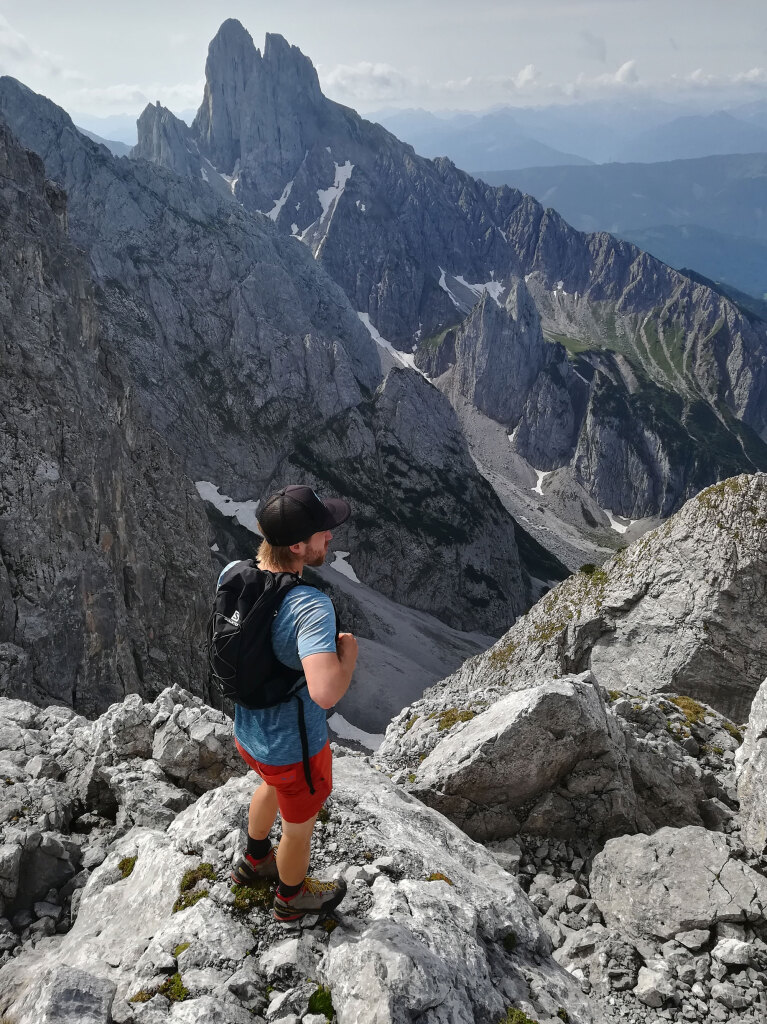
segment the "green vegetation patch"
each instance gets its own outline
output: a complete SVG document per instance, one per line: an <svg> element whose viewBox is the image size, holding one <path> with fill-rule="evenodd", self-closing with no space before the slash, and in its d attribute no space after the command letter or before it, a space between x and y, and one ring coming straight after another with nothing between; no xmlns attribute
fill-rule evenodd
<svg viewBox="0 0 767 1024"><path fill-rule="evenodd" d="M179 893L189 892L199 882L204 880L215 881L216 877L215 871L211 863L203 862L196 867L185 872L179 886Z"/></svg>
<svg viewBox="0 0 767 1024"><path fill-rule="evenodd" d="M321 823L326 824L331 820L331 815L329 809L323 805L318 813L317 818Z"/></svg>
<svg viewBox="0 0 767 1024"><path fill-rule="evenodd" d="M557 1012L557 1016L563 1021L567 1024L569 1024L569 1015L565 1009L560 1007Z"/></svg>
<svg viewBox="0 0 767 1024"><path fill-rule="evenodd" d="M580 567L579 572L590 578L593 583L599 586L604 586L608 581L608 574L604 569L591 563L586 563Z"/></svg>
<svg viewBox="0 0 767 1024"><path fill-rule="evenodd" d="M607 691L608 696L611 702L615 702L622 696L621 692L617 690L612 689Z"/></svg>
<svg viewBox="0 0 767 1024"><path fill-rule="evenodd" d="M670 702L680 708L689 724L694 724L703 721L707 710L701 704L690 697L683 695L669 698Z"/></svg>
<svg viewBox="0 0 767 1024"><path fill-rule="evenodd" d="M407 733L411 729L420 716L416 714L409 719L406 724L404 732Z"/></svg>
<svg viewBox="0 0 767 1024"><path fill-rule="evenodd" d="M129 856L129 857L122 858L118 864L118 869L121 873L122 878L124 879L130 876L135 866L137 860L137 856Z"/></svg>
<svg viewBox="0 0 767 1024"><path fill-rule="evenodd" d="M468 709L464 710L460 710L456 708L450 708L441 712L438 717L438 730L443 731L447 730L462 722L466 722L472 720L475 716L475 712Z"/></svg>
<svg viewBox="0 0 767 1024"><path fill-rule="evenodd" d="M192 892L182 894L176 900L172 909L172 913L180 912L193 906L202 899L209 896L209 889L203 889Z"/></svg>
<svg viewBox="0 0 767 1024"><path fill-rule="evenodd" d="M508 1007L505 1016L499 1019L498 1024L539 1024L539 1022L530 1018L520 1009L513 1007Z"/></svg>
<svg viewBox="0 0 767 1024"><path fill-rule="evenodd" d="M245 914L257 907L266 908L271 904L273 897L272 886L267 880L258 885L252 886L235 885L230 888L235 897L233 907L239 913Z"/></svg>
<svg viewBox="0 0 767 1024"><path fill-rule="evenodd" d="M184 985L180 974L177 972L170 976L159 986L152 989L145 989L141 990L127 1000L134 1003L144 1003L148 1001L158 994L162 995L172 1002L180 1002L185 1000L189 995L189 991Z"/></svg>
<svg viewBox="0 0 767 1024"><path fill-rule="evenodd" d="M172 908L173 914L193 906L202 899L209 896L209 889L195 890L195 886L202 881L216 881L216 875L212 864L203 861L197 867L187 870L182 877L179 887L179 895Z"/></svg>
<svg viewBox="0 0 767 1024"><path fill-rule="evenodd" d="M332 1002L331 991L327 986L319 985L315 991L309 998L308 1007L308 1012L313 1013L324 1014L327 1020L331 1021L335 1013Z"/></svg>
<svg viewBox="0 0 767 1024"><path fill-rule="evenodd" d="M505 951L509 953L514 952L517 946L518 940L515 931L510 931L503 937L503 946Z"/></svg>
<svg viewBox="0 0 767 1024"><path fill-rule="evenodd" d="M430 882L435 881L444 881L451 886L455 886L453 882L449 877L444 874L440 872L433 872L428 876L426 880Z"/></svg>
<svg viewBox="0 0 767 1024"><path fill-rule="evenodd" d="M504 639L489 652L488 659L493 665L499 668L506 666L510 661L512 656L518 647L517 643L510 639Z"/></svg>
<svg viewBox="0 0 767 1024"><path fill-rule="evenodd" d="M173 953L174 957L178 958L184 951L190 947L190 942L182 942L177 945L174 949Z"/></svg>
<svg viewBox="0 0 767 1024"><path fill-rule="evenodd" d="M738 743L739 745L743 743L743 736L740 730L732 723L728 721L723 721L722 726Z"/></svg>

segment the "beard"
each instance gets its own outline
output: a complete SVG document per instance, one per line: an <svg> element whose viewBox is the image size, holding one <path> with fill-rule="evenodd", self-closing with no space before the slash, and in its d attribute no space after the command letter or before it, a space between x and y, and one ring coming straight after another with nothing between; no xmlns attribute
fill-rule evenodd
<svg viewBox="0 0 767 1024"><path fill-rule="evenodd" d="M306 552L304 560L304 564L310 567L319 567L323 565L328 552L328 548L329 542L325 542L314 547L309 547Z"/></svg>

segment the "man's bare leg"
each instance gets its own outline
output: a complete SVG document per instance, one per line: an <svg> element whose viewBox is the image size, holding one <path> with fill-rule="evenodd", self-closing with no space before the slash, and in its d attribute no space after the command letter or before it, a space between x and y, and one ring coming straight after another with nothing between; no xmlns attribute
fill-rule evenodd
<svg viewBox="0 0 767 1024"><path fill-rule="evenodd" d="M283 820L282 827L282 837L277 850L277 863L280 881L287 886L296 886L301 884L306 876L310 858L311 839L317 815L302 823L291 823Z"/></svg>
<svg viewBox="0 0 767 1024"><path fill-rule="evenodd" d="M277 793L274 788L263 782L255 789L250 805L248 823L248 833L251 838L258 840L262 840L267 838L276 819L278 811Z"/></svg>

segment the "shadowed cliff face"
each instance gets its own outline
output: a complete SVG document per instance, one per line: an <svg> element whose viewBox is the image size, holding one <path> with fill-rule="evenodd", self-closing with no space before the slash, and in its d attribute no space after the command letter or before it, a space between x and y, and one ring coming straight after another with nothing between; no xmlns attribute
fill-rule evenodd
<svg viewBox="0 0 767 1024"><path fill-rule="evenodd" d="M40 158L22 150L4 126L0 126L0 317L2 336L0 391L0 691L44 703L65 703L84 713L98 712L131 691L158 692L169 669L191 689L201 693L204 670L197 646L205 612L204 592L210 582L207 524L202 505L174 456L144 419L106 345L85 262L66 237L66 196L45 179Z"/></svg>
<svg viewBox="0 0 767 1024"><path fill-rule="evenodd" d="M64 113L7 78L0 89L1 109L46 160L46 171L68 187L70 233L89 254L105 348L117 354L149 421L175 451L191 481L208 480L236 500L258 498L300 473L343 495L360 492L352 436L345 443L351 447L318 452L313 462L299 456L338 419L358 411L366 429L373 432L370 485L361 502L368 514L366 536L357 530L346 545L357 565L357 547L366 546L362 582L382 583L385 593L426 611L448 608L451 623L497 634L530 602L528 583L517 556L513 521L491 492L477 512L473 538L459 526L450 502L435 502L431 522L449 549L452 559L422 564L415 575L404 560L392 566L388 538L391 497L376 475L386 460L386 439L373 430L369 400L382 378L378 349L344 295L299 243L280 234L266 219L213 192L201 181L186 180L142 161L117 160L78 134ZM404 550L413 552L420 544L418 459L409 458L413 490L403 495L399 535ZM435 389L409 370L423 387L412 411L416 432L428 433L434 405L445 406L438 417L453 413ZM469 493L486 489L465 451L451 477L454 488ZM436 430L432 446L448 451L449 442ZM467 565L477 559L471 571L483 576L479 594ZM324 461L336 464L331 481L323 470ZM438 492L440 478L431 472L429 486ZM162 130L162 117L152 107L155 126ZM495 548L506 553L504 560L491 554ZM493 569L481 565L486 554Z"/></svg>
<svg viewBox="0 0 767 1024"><path fill-rule="evenodd" d="M570 467L574 478L603 506L631 518L669 514L700 488L733 473L767 468L767 449L757 435L767 436L767 325L747 317L723 296L687 278L629 244L605 234L585 235L575 231L554 212L509 187L492 188L465 175L447 160L425 161L386 131L322 96L312 62L280 36L268 35L262 55L240 23L229 20L209 45L204 99L191 131L167 111L142 114L136 154L207 182L249 208L267 214L283 232L301 240L383 337L405 352L416 347L418 364L434 377L455 366L446 394L460 394L515 434L515 450L539 469ZM536 309L515 332L515 355L509 358L509 322L489 308L491 293L501 307L512 301L521 277L528 283L525 302ZM551 340L561 341L571 354L545 352ZM484 290L486 301L478 320L476 311Z"/></svg>

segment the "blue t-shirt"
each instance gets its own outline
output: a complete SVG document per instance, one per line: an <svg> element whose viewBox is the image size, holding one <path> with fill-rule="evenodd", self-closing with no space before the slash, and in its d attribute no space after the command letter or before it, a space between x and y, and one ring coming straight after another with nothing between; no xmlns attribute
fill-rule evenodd
<svg viewBox="0 0 767 1024"><path fill-rule="evenodd" d="M272 643L275 655L284 664L295 669L302 669L301 659L313 654L336 652L336 622L334 608L329 597L313 587L300 585L293 588L283 600L272 627ZM256 761L275 766L299 763L302 759L296 698L272 708L248 709L236 704L234 732L237 741ZM326 711L313 701L304 686L297 697L303 701L309 756L314 756L323 748L328 739ZM221 576L230 567L231 563L222 571Z"/></svg>

